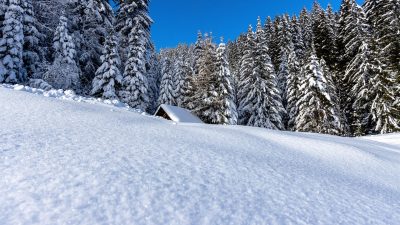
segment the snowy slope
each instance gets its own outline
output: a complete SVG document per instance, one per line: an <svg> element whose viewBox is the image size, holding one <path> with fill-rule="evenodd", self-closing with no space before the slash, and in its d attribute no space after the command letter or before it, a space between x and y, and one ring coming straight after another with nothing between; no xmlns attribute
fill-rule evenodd
<svg viewBox="0 0 400 225"><path fill-rule="evenodd" d="M198 124L179 124L129 111L114 106L45 97L41 94L34 94L0 87L0 224L231 224L400 224L400 146L371 140L343 138L321 135L272 131L254 128L213 126ZM391 134L394 140L400 136Z"/></svg>

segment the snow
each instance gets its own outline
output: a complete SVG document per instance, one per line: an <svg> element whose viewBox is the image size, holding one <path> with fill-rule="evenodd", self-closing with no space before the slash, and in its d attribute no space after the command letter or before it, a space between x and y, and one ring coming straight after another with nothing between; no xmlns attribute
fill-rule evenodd
<svg viewBox="0 0 400 225"><path fill-rule="evenodd" d="M0 225L15 224L325 224L397 224L400 219L400 157L399 134L362 138L344 138L325 135L272 131L265 129L235 126L214 126L201 124L177 123L141 114L92 99L79 97L70 92L49 97L42 96L47 92L29 90L24 86L0 86Z"/></svg>
<svg viewBox="0 0 400 225"><path fill-rule="evenodd" d="M194 115L189 111L183 108L180 108L180 107L163 104L161 105L160 105L158 110L157 111L157 112L162 108L168 115L171 119L171 120L176 122L191 123L203 123L199 118Z"/></svg>

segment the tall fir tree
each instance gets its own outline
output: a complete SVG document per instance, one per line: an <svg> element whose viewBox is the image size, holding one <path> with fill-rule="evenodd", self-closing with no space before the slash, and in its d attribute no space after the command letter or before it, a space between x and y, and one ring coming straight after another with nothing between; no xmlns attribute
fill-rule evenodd
<svg viewBox="0 0 400 225"><path fill-rule="evenodd" d="M161 70L162 77L160 87L160 94L158 100L158 104L161 104L176 105L174 77L175 73L174 69L173 60L171 55L171 51L163 54Z"/></svg>
<svg viewBox="0 0 400 225"><path fill-rule="evenodd" d="M342 110L350 129L350 133L358 135L361 131L360 126L354 124L360 124L358 112L355 112L359 109L354 109L359 92L353 90L356 85L360 85L360 79L368 80L367 78L359 77L365 75L359 73L357 66L363 65L364 66L369 64L372 62L361 62L361 60L366 60L370 57L365 56L368 46L369 38L369 26L366 19L366 16L362 8L353 0L344 0L341 6L339 24L338 53L337 57L339 62L338 67L343 74L344 75L337 86L339 90ZM364 48L360 47L364 44ZM356 55L360 53L361 55Z"/></svg>
<svg viewBox="0 0 400 225"><path fill-rule="evenodd" d="M243 118L241 123L246 122L245 125L275 129L282 129L284 128L281 115L284 112L279 91L277 87L277 80L271 60L268 54L268 47L267 45L264 31L259 23L257 27L257 31L254 36L251 27L249 29L248 36L249 48L244 56L242 63L242 82L241 89L243 93L240 103L241 116L248 116Z"/></svg>
<svg viewBox="0 0 400 225"><path fill-rule="evenodd" d="M23 22L24 41L23 52L23 59L28 78L39 78L41 77L40 73L43 71L39 71L39 64L41 59L40 56L39 41L42 36L37 28L38 24L36 17L33 10L33 5L32 0L25 0L23 7L25 14Z"/></svg>
<svg viewBox="0 0 400 225"><path fill-rule="evenodd" d="M0 58L0 82L13 83L17 83L26 81L26 73L23 66L23 55L24 35L23 28L24 14L23 5L25 0L9 0L8 6L5 13L5 19L3 23L3 37L0 41L0 56L3 58Z"/></svg>
<svg viewBox="0 0 400 225"><path fill-rule="evenodd" d="M70 30L72 31L77 49L77 63L82 73L81 82L85 89L90 90L91 86L91 82L94 77L96 70L102 63L100 58L102 54L102 51L106 37L108 36L108 32L112 29L112 25L114 20L114 13L107 0L76 0L68 3L68 10L71 17L71 23Z"/></svg>
<svg viewBox="0 0 400 225"><path fill-rule="evenodd" d="M54 88L68 89L72 89L79 92L81 91L80 80L80 72L75 60L76 52L74 43L73 38L69 33L68 28L68 21L65 16L61 16L59 20L59 24L54 34L53 42L54 56L54 60L52 64L48 67L46 72L44 75L44 79L51 84Z"/></svg>
<svg viewBox="0 0 400 225"><path fill-rule="evenodd" d="M233 84L233 79L230 72L228 60L227 61L226 46L222 39L217 51L217 77L216 90L219 95L219 100L218 102L221 106L217 112L218 123L228 125L237 125L237 108L234 101L234 96L232 82Z"/></svg>
<svg viewBox="0 0 400 225"><path fill-rule="evenodd" d="M296 118L298 114L298 108L297 103L299 99L300 95L300 83L303 79L301 76L301 65L294 49L292 49L289 53L287 65L288 69L287 94L287 104L286 109L288 117L288 122L287 126L288 130L294 131L296 128Z"/></svg>
<svg viewBox="0 0 400 225"><path fill-rule="evenodd" d="M335 70L336 62L336 36L333 25L330 20L330 19L324 9L322 9L320 5L315 1L313 8L312 14L313 28L313 34L316 53L318 58L323 58L325 59L330 70L333 71Z"/></svg>
<svg viewBox="0 0 400 225"><path fill-rule="evenodd" d="M377 68L377 65L374 65L375 61L372 53L368 43L364 42L359 47L358 53L356 55L351 61L347 67L345 76L348 77L347 79L352 81L352 85L349 91L352 98L351 103L351 122L350 126L352 134L356 136L364 135L369 133L371 129L371 104L372 100L369 93L371 89L371 79Z"/></svg>
<svg viewBox="0 0 400 225"><path fill-rule="evenodd" d="M339 134L340 130L340 122L338 117L336 114L335 105L329 92L329 85L324 73L324 69L320 64L313 47L309 55L309 62L302 67L301 74L302 79L301 81L299 90L300 94L297 105L299 111L296 120L296 131L313 132L329 134Z"/></svg>
<svg viewBox="0 0 400 225"><path fill-rule="evenodd" d="M147 47L150 43L150 28L152 21L148 14L148 8L149 0L131 0L122 2L118 11L117 20L118 18L117 28L120 32L123 40L127 40L128 50L129 50L125 64L125 67L123 75L122 89L119 93L121 100L134 108L146 111L149 105L148 86L147 72L145 67L146 61L145 55Z"/></svg>
<svg viewBox="0 0 400 225"><path fill-rule="evenodd" d="M118 49L118 40L116 36L112 34L105 40L103 54L101 57L102 64L97 70L95 76L93 80L92 85L91 95L102 98L107 99L118 99L117 95L118 91L121 87L122 79L121 73L119 69L121 64Z"/></svg>

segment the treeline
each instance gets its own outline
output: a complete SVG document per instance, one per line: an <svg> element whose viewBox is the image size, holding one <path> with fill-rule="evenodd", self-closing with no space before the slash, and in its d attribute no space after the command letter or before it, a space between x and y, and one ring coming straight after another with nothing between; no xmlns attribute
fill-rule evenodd
<svg viewBox="0 0 400 225"><path fill-rule="evenodd" d="M199 32L197 42L192 45L183 45L156 53L150 37L150 29L153 22L148 13L149 0L135 0L115 1L115 9L105 0L0 0L0 82L11 83L24 83L35 87L71 89L80 94L110 99L118 99L132 107L152 113L160 103L178 105L189 109L208 123L252 126L283 130L314 132L347 136L394 132L400 129L400 0L366 0L362 7L353 0L343 0L340 11L335 13L330 7L324 9L316 2L311 11L302 10L299 15L282 15L262 22L259 17L256 28L251 27L233 42L215 44L212 35Z"/></svg>
<svg viewBox="0 0 400 225"><path fill-rule="evenodd" d="M208 123L235 124L285 130L324 133L347 136L394 132L400 129L400 0L387 0L383 1L367 0L362 7L353 0L343 0L339 12L334 12L330 6L325 10L316 2L311 11L302 10L298 16L281 15L272 19L268 17L263 24L259 17L256 28L251 27L235 41L217 46L209 35L203 37L200 32L197 42L191 46L182 45L175 49L164 50L161 54L162 81L159 102L180 105L190 109Z"/></svg>
<svg viewBox="0 0 400 225"><path fill-rule="evenodd" d="M156 54L150 39L150 29L152 21L148 14L148 0L115 1L118 9L114 10L110 5L108 0L0 0L0 82L11 83L26 83L30 85L41 87L50 85L56 88L71 89L82 95L90 95L113 99L118 98L135 108L146 110L153 100L148 96L153 96L148 85L151 81L150 71Z"/></svg>

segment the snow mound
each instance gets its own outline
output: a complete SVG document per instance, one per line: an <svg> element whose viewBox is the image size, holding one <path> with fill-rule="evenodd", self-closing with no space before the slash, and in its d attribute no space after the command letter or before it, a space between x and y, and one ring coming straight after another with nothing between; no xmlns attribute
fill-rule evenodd
<svg viewBox="0 0 400 225"><path fill-rule="evenodd" d="M235 126L214 126L199 124L177 124L161 119L130 112L123 107L112 107L99 101L79 97L70 92L53 91L43 92L20 86L0 88L0 224L224 224L397 224L400 220L400 147L393 144L386 144L378 142L388 136L382 136L374 140L343 138L324 135L272 131L263 129ZM393 139L400 139L400 134L393 134Z"/></svg>
<svg viewBox="0 0 400 225"><path fill-rule="evenodd" d="M43 84L46 82L40 82L40 80L32 80L31 84L35 86L39 85L40 87L44 87L45 89L36 88L28 86L18 84L14 85L4 84L0 84L0 87L11 89L18 91L22 91L35 94L42 95L46 97L54 98L64 100L94 104L103 104L116 107L125 109L125 110L143 114L143 115L147 114L137 109L130 108L127 104L123 103L118 100L110 100L98 98L80 96L75 94L76 93L72 90L53 89L50 85Z"/></svg>

